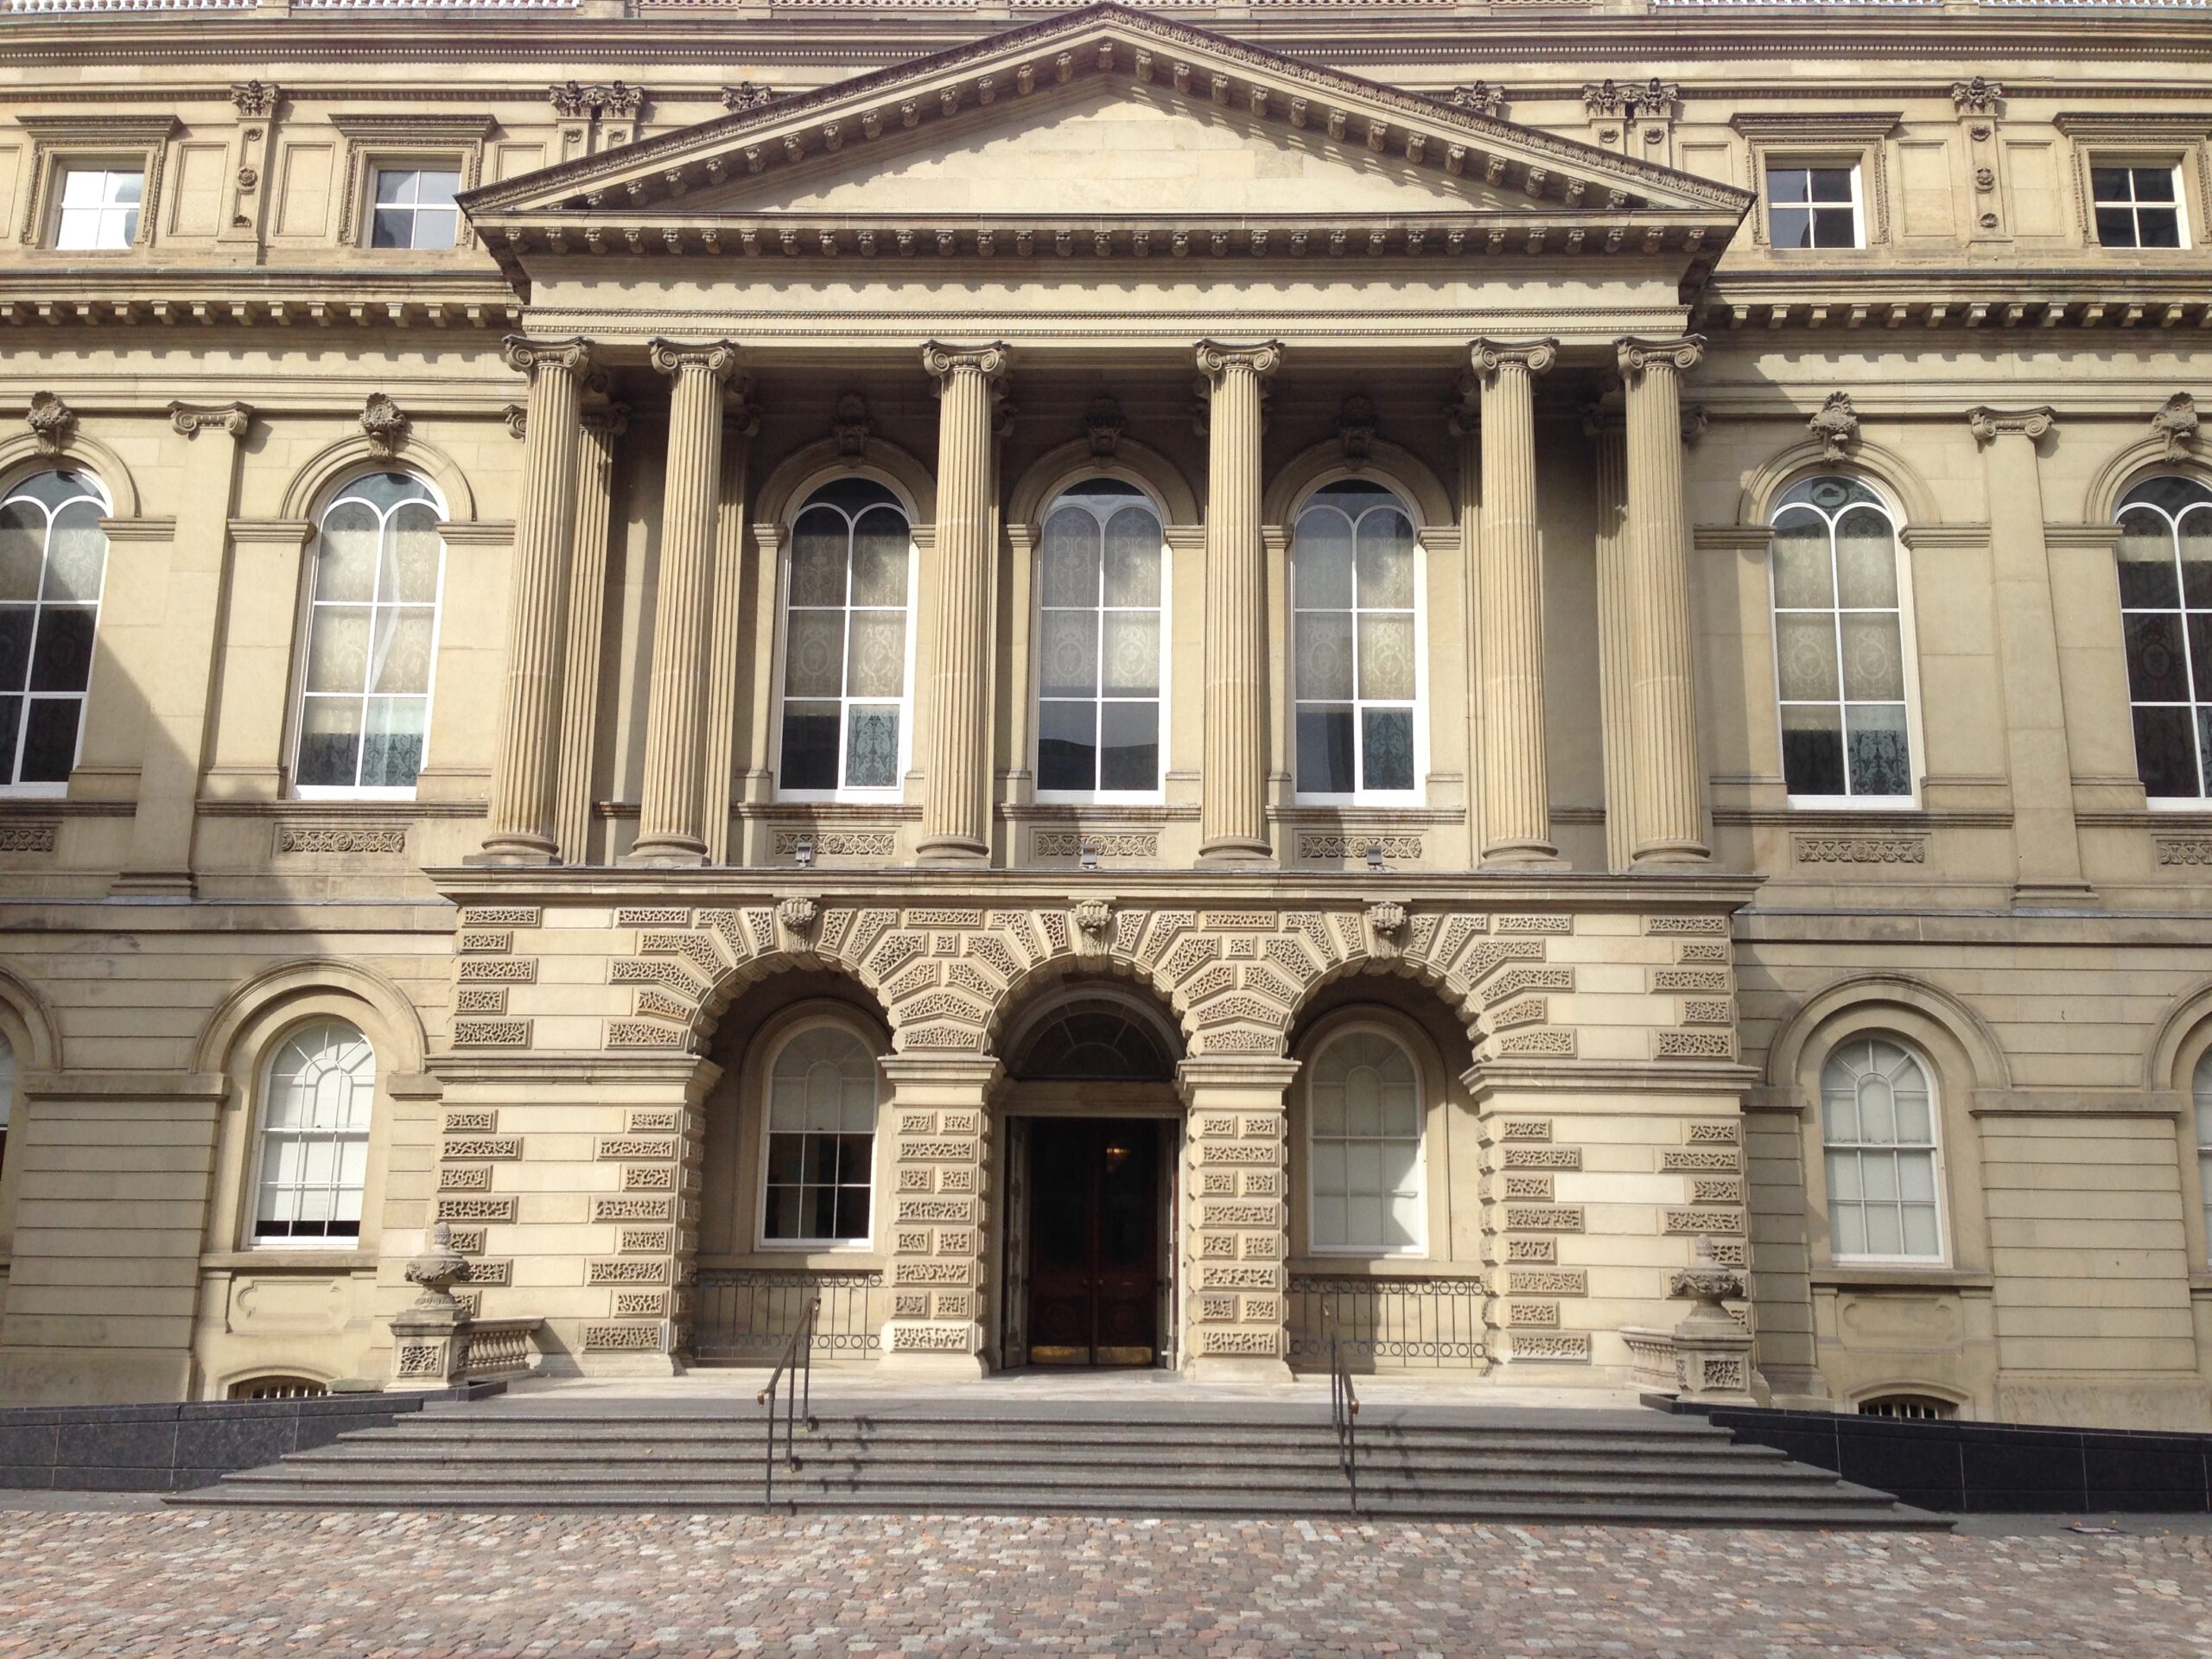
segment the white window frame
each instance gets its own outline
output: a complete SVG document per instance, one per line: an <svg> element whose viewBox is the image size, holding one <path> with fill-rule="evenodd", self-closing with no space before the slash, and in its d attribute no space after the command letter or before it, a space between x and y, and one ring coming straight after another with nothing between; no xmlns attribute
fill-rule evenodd
<svg viewBox="0 0 2212 1659"><path fill-rule="evenodd" d="M2122 675L2130 673L2126 652L2126 618L2139 614L2168 614L2179 617L2183 676L2190 693L2187 702L2138 702L2130 679L2129 696L2131 753L2138 753L2133 718L2138 708L2186 708L2190 720L2193 751L2198 753L2199 793L2183 796L2151 796L2145 787L2145 805L2150 811L2196 813L2212 808L2212 771L2202 763L2201 742L2195 741L2202 711L2212 709L2212 699L2196 696L2195 667L2187 625L2190 612L2179 568L2179 525L2177 517L2156 503L2130 500L2138 489L2164 477L2174 477L2211 489L2212 485L2195 474L2168 467L2137 478L2122 494L2112 518L2116 526L2129 511L2148 510L2164 520L2175 567L2177 601L2172 608L2128 606L2124 592L2116 594L2123 636ZM2212 503L2183 510L2212 515ZM2115 582L2117 585L2119 561L2115 556ZM2140 757L2139 752L2137 776L2140 781Z"/></svg>
<svg viewBox="0 0 2212 1659"><path fill-rule="evenodd" d="M1925 768L1910 572L1901 516L1885 495L1867 481L1847 474L1819 472L1789 480L1766 514L1769 541L1764 560L1768 582L1768 635L1772 659L1772 684L1778 760L1787 790L1780 622L1785 611L1778 605L1773 542L1777 518L1785 512L1814 513L1827 521L1834 606L1824 612L1804 607L1788 607L1790 614L1826 614L1834 619L1838 644L1838 706L1843 717L1845 781L1849 782L1849 699L1844 697L1840 618L1848 613L1883 614L1881 608L1842 606L1834 550L1836 521L1845 512L1869 507L1880 512L1890 524L1897 592L1897 616L1910 786L1902 796L1787 794L1788 804L1793 810L1892 811L1917 809ZM1850 505L1834 515L1809 503L1783 500L1798 484L1833 476L1862 486L1875 499ZM1826 706L1793 698L1789 702L1800 706Z"/></svg>
<svg viewBox="0 0 2212 1659"><path fill-rule="evenodd" d="M1848 157L1769 153L1762 156L1758 187L1768 249L1779 255L1811 255L1865 250L1870 245L1862 158L1856 155ZM1772 196L1771 180L1776 173L1815 171L1847 171L1850 179L1853 240L1848 247L1783 247L1774 241L1772 213L1777 207L1815 208L1840 205L1813 203L1808 198L1805 203L1777 203Z"/></svg>
<svg viewBox="0 0 2212 1659"><path fill-rule="evenodd" d="M385 1079L384 1057L365 1029L356 1021L336 1014L316 1014L287 1024L270 1039L257 1074L258 1084L242 1220L245 1248L254 1250L353 1250L359 1248L369 1230L368 1195L372 1185L370 1163L374 1155L377 1109ZM370 1050L372 1067L369 1126L361 1135L365 1151L362 1187L362 1213L353 1235L261 1236L257 1231L264 1172L270 1136L268 1116L273 1099L275 1066L286 1044L299 1032L328 1023L349 1027Z"/></svg>
<svg viewBox="0 0 2212 1659"><path fill-rule="evenodd" d="M1953 1248L1942 1096L1936 1071L1923 1051L1898 1034L1881 1030L1860 1030L1838 1038L1824 1052L1815 1080L1816 1096L1813 1103L1821 1154L1821 1176L1823 1212L1827 1224L1829 1262L1834 1265L1881 1267L1941 1270L1951 1266ZM1828 1163L1832 1149L1849 1151L1929 1151L1931 1159L1936 1249L1933 1255L1879 1255L1870 1253L1847 1253L1836 1249L1834 1196ZM1903 1052L1917 1066L1928 1086L1930 1145L1925 1147L1866 1142L1837 1143L1830 1141L1825 1104L1827 1070L1840 1051L1854 1044L1884 1043Z"/></svg>
<svg viewBox="0 0 2212 1659"><path fill-rule="evenodd" d="M1159 805L1166 799L1166 779L1171 766L1170 735L1173 707L1172 645L1173 550L1166 539L1167 514L1158 497L1135 482L1099 471L1054 491L1038 518L1037 544L1032 554L1030 626L1030 752L1027 760L1033 779L1040 777L1039 753L1043 739L1043 702L1044 526L1070 496L1079 494L1086 484L1103 480L1126 484L1137 493L1124 499L1131 505L1141 503L1151 512L1160 528L1160 599L1158 607L1158 780L1152 789L1137 791L1036 789L1035 798L1044 804ZM1101 620L1100 691L1090 701L1101 707L1107 700L1103 691L1103 628L1106 612L1103 602L1094 609Z"/></svg>
<svg viewBox="0 0 2212 1659"><path fill-rule="evenodd" d="M2104 155L2090 152L2082 157L2088 200L2088 241L2093 247L2112 247L2130 253L2170 254L2190 250L2195 245L2186 198L2187 175L2182 162L2170 156L2145 156L2124 153ZM2177 247L2166 248L2147 245L2140 241L2139 201L2106 202L2096 194L2095 175L2099 170L2123 169L2130 175L2130 194L2134 194L2133 175L2139 172L2166 172L2171 177L2174 194L2171 204L2151 204L2160 207L2171 205L2176 215ZM2138 233L2138 241L2128 245L2103 243L2096 219L2101 206L2128 208Z"/></svg>
<svg viewBox="0 0 2212 1659"><path fill-rule="evenodd" d="M1326 479L1305 493L1290 515L1284 563L1288 613L1285 674L1289 722L1287 760L1291 774L1294 801L1299 805L1419 808L1425 804L1429 763L1428 697L1431 681L1427 660L1427 554L1423 525L1411 493L1387 477L1346 474ZM1402 706L1399 700L1364 699L1358 696L1357 654L1353 664L1352 696L1349 699L1304 699L1298 695L1298 632L1300 610L1297 575L1297 525L1319 496L1340 485L1368 483L1387 491L1412 530L1414 686L1412 698L1413 785L1402 791L1366 789L1364 785L1363 713L1370 706L1388 709ZM1338 705L1348 700L1353 711L1355 788L1349 792L1306 791L1300 778L1297 721L1300 707L1307 701ZM1356 654L1358 618L1363 613L1357 601L1357 520L1354 526L1353 607L1347 613L1331 609L1319 613L1351 615ZM1379 501L1362 512L1382 509Z"/></svg>
<svg viewBox="0 0 2212 1659"><path fill-rule="evenodd" d="M1324 1033L1312 1052L1313 1063L1301 1068L1303 1093L1306 1247L1309 1255L1363 1259L1413 1259L1428 1256L1430 1192L1427 1165L1431 1111L1427 1074L1417 1052L1402 1034L1384 1023L1359 1020L1331 1027ZM1321 1243L1318 1238L1315 1141L1315 1115L1312 1092L1318 1072L1318 1063L1338 1040L1357 1035L1379 1036L1395 1046L1413 1069L1417 1098L1414 1209L1418 1222L1413 1243L1399 1247ZM1342 1143L1382 1137L1329 1137Z"/></svg>
<svg viewBox="0 0 2212 1659"><path fill-rule="evenodd" d="M68 780L16 782L12 775L21 770L22 749L34 696L29 688L32 662L27 659L22 711L19 715L13 760L8 776L0 779L0 798L51 799L66 798ZM61 696L74 695L80 705L71 772L80 761L92 707L90 693L99 659L99 636L106 590L106 579L114 553L114 543L104 530L100 597L92 606L93 646L83 692L77 694L39 694L52 701ZM73 496L63 506L79 499L91 499L99 504L103 520L113 515L113 504L105 485L89 468L66 458L62 461L41 464L16 473L0 491L0 505L14 498L17 490L35 478L53 474L76 474L91 487L88 494ZM48 548L42 551L41 590L45 556L49 555L54 509L48 510ZM41 617L48 607L42 594L34 602L34 610ZM34 658L36 647L36 623L30 648Z"/></svg>
<svg viewBox="0 0 2212 1659"><path fill-rule="evenodd" d="M2212 1049L2208 1049L2199 1058L2192 1075L2191 1103L2195 1125L2199 1209L2202 1219L2204 1261L2208 1268L2212 1268Z"/></svg>
<svg viewBox="0 0 2212 1659"><path fill-rule="evenodd" d="M881 1038L853 1021L826 1012L802 1017L776 1033L761 1061L757 1080L759 1130L757 1139L758 1179L754 1234L757 1249L765 1252L872 1254L880 1225L883 1194L880 1186L884 1113L888 1104L881 1070ZM772 1237L767 1231L773 1079L775 1065L791 1042L826 1027L854 1038L874 1058L876 1070L876 1121L872 1129L868 1176L869 1228L866 1236L859 1239Z"/></svg>
<svg viewBox="0 0 2212 1659"><path fill-rule="evenodd" d="M319 578L318 557L324 519L331 510L349 498L347 492L364 478L384 473L404 474L423 487L442 527L448 519L448 507L435 482L419 472L395 464L357 470L327 493L316 513L303 564L301 618L296 634L286 770L293 798L413 801L418 796L420 774L429 767L436 698L436 675L444 620L443 588L449 549L442 528L439 532L437 589L434 601L429 672L423 697L424 712L423 752L416 785L307 785L299 783L299 749L305 735L307 702L310 694L308 681ZM379 537L387 524L395 508L379 513Z"/></svg>
<svg viewBox="0 0 2212 1659"><path fill-rule="evenodd" d="M373 240L381 179L387 175L430 172L450 173L454 178L456 195L467 188L468 170L464 156L448 154L412 157L393 155L378 155L369 158L359 245L364 251L378 255L449 252L466 245L469 223L457 207L453 209L455 224L454 242L427 246L412 241L397 247L378 247ZM420 210L416 204L406 204L411 232L420 223Z"/></svg>
<svg viewBox="0 0 2212 1659"><path fill-rule="evenodd" d="M146 217L151 207L147 199L149 179L142 158L86 156L60 159L56 163L50 245L56 251L76 253L120 253L137 246L145 239ZM139 185L139 200L135 204L110 204L104 199L109 187L104 185L102 203L93 209L104 225L111 213L137 214L130 233L118 242L69 243L63 239L63 228L72 210L66 205L69 182L74 176L96 175L106 181L136 175Z"/></svg>
<svg viewBox="0 0 2212 1659"><path fill-rule="evenodd" d="M849 467L810 480L795 494L784 518L777 573L770 767L778 802L896 804L903 799L906 778L912 767L919 548L913 531L918 518L907 493L888 478L868 467ZM864 479L887 489L907 523L907 579L905 605L906 625L897 774L892 785L815 790L786 788L782 782L782 751L790 602L796 523L819 492L849 477ZM847 709L850 702L880 703L890 700L878 696L855 698L840 692L838 774L843 775L847 736ZM849 634L849 563L845 611Z"/></svg>

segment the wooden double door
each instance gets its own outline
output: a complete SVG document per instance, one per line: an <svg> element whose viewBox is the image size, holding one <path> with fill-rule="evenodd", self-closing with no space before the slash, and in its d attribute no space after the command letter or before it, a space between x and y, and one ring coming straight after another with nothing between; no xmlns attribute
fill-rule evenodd
<svg viewBox="0 0 2212 1659"><path fill-rule="evenodd" d="M1161 1125L1157 1120L1038 1117L1027 1126L1027 1360L1039 1365L1141 1366L1156 1363L1159 1353L1161 1224Z"/></svg>

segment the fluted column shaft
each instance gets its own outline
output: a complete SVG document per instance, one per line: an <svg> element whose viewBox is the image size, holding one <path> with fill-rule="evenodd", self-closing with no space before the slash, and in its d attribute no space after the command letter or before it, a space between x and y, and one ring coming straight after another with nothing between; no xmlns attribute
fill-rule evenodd
<svg viewBox="0 0 2212 1659"><path fill-rule="evenodd" d="M500 745L495 764L483 858L494 862L543 863L557 856L555 821L559 702L567 621L569 559L577 493L581 394L590 357L585 340L538 341L510 335L502 346L507 366L529 376L527 420L506 641L507 658Z"/></svg>
<svg viewBox="0 0 2212 1659"><path fill-rule="evenodd" d="M1205 697L1201 793L1201 859L1236 863L1268 856L1271 849L1264 810L1267 767L1267 635L1264 596L1265 554L1262 523L1262 443L1264 381L1280 365L1283 349L1278 341L1235 346L1209 340L1198 346L1196 362L1210 387L1208 488L1206 514L1204 663Z"/></svg>
<svg viewBox="0 0 2212 1659"><path fill-rule="evenodd" d="M1632 857L1637 868L1704 861L1710 855L1704 839L1691 617L1688 546L1684 501L1680 376L1698 365L1705 347L1701 337L1656 340L1630 338L1618 342L1618 359L1626 386L1627 534L1632 563L1632 773L1637 830Z"/></svg>
<svg viewBox="0 0 2212 1659"><path fill-rule="evenodd" d="M1630 548L1626 531L1626 434L1619 410L1602 407L1592 411L1587 427L1594 446L1597 522L1596 554L1602 754L1608 869L1618 872L1631 868L1637 831L1632 758L1632 630L1636 605Z"/></svg>
<svg viewBox="0 0 2212 1659"><path fill-rule="evenodd" d="M736 368L737 353L727 341L689 346L656 340L650 348L654 368L673 377L639 830L629 860L647 864L696 865L707 853L701 778L709 594L720 480L723 386Z"/></svg>
<svg viewBox="0 0 2212 1659"><path fill-rule="evenodd" d="M564 863L582 863L588 858L596 713L600 697L600 670L610 522L609 511L614 456L627 423L627 407L619 404L585 409L580 418L585 431L581 448L563 677L565 683L560 726L556 819L559 860Z"/></svg>
<svg viewBox="0 0 2212 1659"><path fill-rule="evenodd" d="M918 856L925 862L981 863L988 860L988 659L993 542L993 405L1003 385L1009 351L1002 343L965 349L932 342L923 349L924 366L938 380L940 416L931 636L934 648L920 728L926 789Z"/></svg>
<svg viewBox="0 0 2212 1659"><path fill-rule="evenodd" d="M1537 504L1533 390L1535 377L1548 371L1557 358L1556 341L1506 342L1479 340L1471 347L1472 365L1482 386L1481 466L1483 505L1478 589L1482 688L1481 779L1482 861L1485 865L1542 862L1557 857L1550 836L1544 696L1542 561Z"/></svg>

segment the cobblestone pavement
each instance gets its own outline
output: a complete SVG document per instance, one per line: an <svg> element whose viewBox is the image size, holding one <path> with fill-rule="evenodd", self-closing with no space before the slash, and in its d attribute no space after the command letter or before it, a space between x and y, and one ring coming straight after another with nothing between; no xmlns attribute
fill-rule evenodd
<svg viewBox="0 0 2212 1659"><path fill-rule="evenodd" d="M0 1516L0 1656L292 1655L543 1659L575 1656L783 1654L1483 1655L1484 1659L1680 1656L1700 1659L2109 1654L2140 1659L2212 1654L2212 1539L2204 1535L1961 1536L1270 1522L842 1517L812 1521L613 1514L457 1516L17 1510Z"/></svg>

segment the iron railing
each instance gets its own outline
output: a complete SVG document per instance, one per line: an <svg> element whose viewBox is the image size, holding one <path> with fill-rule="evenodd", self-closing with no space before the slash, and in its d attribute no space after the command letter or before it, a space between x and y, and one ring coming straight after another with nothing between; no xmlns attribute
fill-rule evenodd
<svg viewBox="0 0 2212 1659"><path fill-rule="evenodd" d="M1359 1407L1348 1364L1348 1356L1340 1339L1334 1302L1324 1302L1323 1312L1331 1376L1331 1408L1332 1427L1337 1441L1340 1465L1346 1478L1350 1508L1357 1512L1357 1422Z"/></svg>
<svg viewBox="0 0 2212 1659"><path fill-rule="evenodd" d="M1473 1278L1292 1274L1289 1280L1289 1346L1292 1365L1312 1369L1329 1361L1328 1313L1335 1313L1338 1340L1347 1364L1358 1370L1479 1368L1484 1359L1482 1282Z"/></svg>
<svg viewBox="0 0 2212 1659"><path fill-rule="evenodd" d="M785 1269L702 1269L696 1276L693 1356L701 1362L759 1363L780 1352L811 1305L817 1305L810 1341L813 1357L838 1360L874 1359L880 1354L880 1272Z"/></svg>
<svg viewBox="0 0 2212 1659"><path fill-rule="evenodd" d="M789 1337L767 1385L756 1395L756 1402L766 1409L763 1508L772 1507L776 1461L777 1403L779 1393L784 1405L786 1468L795 1473L800 1467L795 1440L796 1425L801 1414L810 1434L818 1426L810 1410L810 1378L814 1331L820 1307L819 1298L810 1298L798 1324Z"/></svg>

